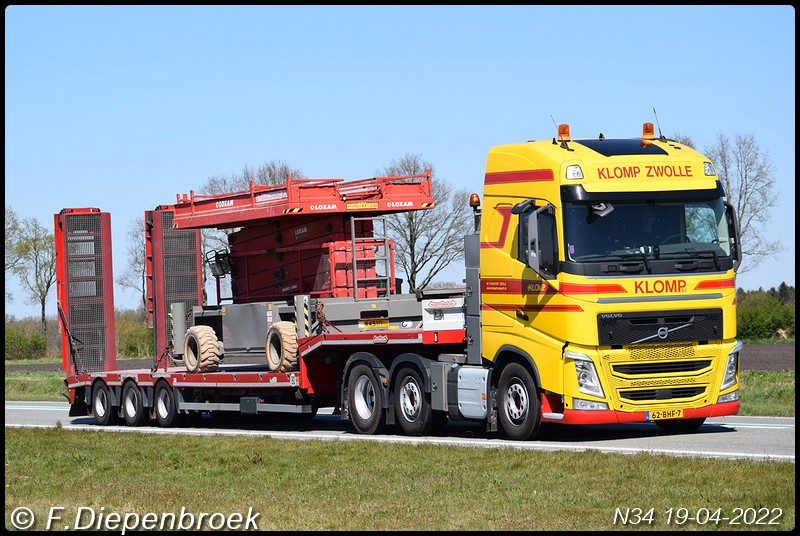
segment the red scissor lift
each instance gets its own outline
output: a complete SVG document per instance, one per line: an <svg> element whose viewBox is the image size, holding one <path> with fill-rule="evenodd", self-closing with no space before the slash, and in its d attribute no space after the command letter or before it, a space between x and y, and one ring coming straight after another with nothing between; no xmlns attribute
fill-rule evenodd
<svg viewBox="0 0 800 536"><path fill-rule="evenodd" d="M251 184L247 190L217 195L179 194L174 209L173 225L175 229L203 228L236 229L229 236L229 251L218 251L206 256L215 275L231 274L231 296L220 296L218 283L218 301L230 300L234 303L249 303L286 298L300 293L322 298L337 297L372 298L392 294L398 291L394 265L394 243L387 238L385 214L432 208L431 179L428 170L422 175L376 177L346 182L341 179L298 179L287 177L286 184L270 186Z"/></svg>

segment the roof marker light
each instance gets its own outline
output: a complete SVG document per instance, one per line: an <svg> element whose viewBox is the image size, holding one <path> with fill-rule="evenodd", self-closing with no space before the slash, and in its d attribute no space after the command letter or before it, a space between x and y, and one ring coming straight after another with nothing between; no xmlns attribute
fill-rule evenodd
<svg viewBox="0 0 800 536"><path fill-rule="evenodd" d="M571 141L570 134L570 130L568 124L560 124L558 127L558 141Z"/></svg>
<svg viewBox="0 0 800 536"><path fill-rule="evenodd" d="M470 197L469 203L471 207L476 208L480 206L480 198L478 194L476 193L472 193Z"/></svg>
<svg viewBox="0 0 800 536"><path fill-rule="evenodd" d="M653 123L647 122L643 124L642 139L655 139L654 127Z"/></svg>

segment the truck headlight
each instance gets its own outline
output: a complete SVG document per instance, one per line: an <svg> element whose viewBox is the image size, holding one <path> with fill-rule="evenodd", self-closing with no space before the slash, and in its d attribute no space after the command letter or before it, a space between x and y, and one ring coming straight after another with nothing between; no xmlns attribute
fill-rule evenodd
<svg viewBox="0 0 800 536"><path fill-rule="evenodd" d="M587 355L566 351L564 357L574 360L578 384L580 392L601 398L605 398L603 390L596 369L592 360Z"/></svg>
<svg viewBox="0 0 800 536"><path fill-rule="evenodd" d="M743 344L739 341L728 356L724 372L722 381L720 386L720 390L724 390L732 386L736 383L736 377L738 372L739 354Z"/></svg>

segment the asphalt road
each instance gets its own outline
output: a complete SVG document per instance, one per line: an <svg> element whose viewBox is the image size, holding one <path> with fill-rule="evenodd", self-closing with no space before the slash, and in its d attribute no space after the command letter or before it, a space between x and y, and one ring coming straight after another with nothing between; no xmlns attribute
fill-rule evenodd
<svg viewBox="0 0 800 536"><path fill-rule="evenodd" d="M358 434L350 423L333 414L329 408L324 408L312 419L297 419L261 416L252 418L216 419L206 416L190 427L165 429L154 426L127 427L123 426L98 427L91 416L69 417L67 403L5 401L5 427L52 427L59 423L66 430L97 430L126 433L160 433L194 435L250 435L299 440L355 440L385 443L454 445L490 448L508 448L549 451L599 451L607 453L628 454L644 453L705 458L771 460L795 463L795 418L729 416L709 419L696 433L667 434L651 423L592 426L550 426L534 441L511 441L496 433L486 433L481 425L463 422L450 422L440 434L430 437L411 437L391 434L371 436Z"/></svg>

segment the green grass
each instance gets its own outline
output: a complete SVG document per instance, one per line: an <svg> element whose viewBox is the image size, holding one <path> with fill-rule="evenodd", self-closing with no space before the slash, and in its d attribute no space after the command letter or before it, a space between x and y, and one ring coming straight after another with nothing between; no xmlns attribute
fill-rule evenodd
<svg viewBox="0 0 800 536"><path fill-rule="evenodd" d="M740 376L741 387L740 392L741 405L739 415L777 416L795 417L795 370L771 372L767 371L741 371Z"/></svg>
<svg viewBox="0 0 800 536"><path fill-rule="evenodd" d="M64 373L55 371L51 372L9 371L5 373L5 400L52 401L67 401L62 394L66 394L67 390L64 381L65 377Z"/></svg>
<svg viewBox="0 0 800 536"><path fill-rule="evenodd" d="M795 526L795 466L786 462L681 458L648 454L612 455L592 451L553 453L515 450L355 442L289 441L263 437L193 437L48 429L5 429L6 521L15 507L31 508L41 531L52 506L62 506L60 528L72 523L80 506L122 514L171 513L179 515L183 506L190 513L246 513L252 506L259 530L426 530L536 531L551 530L690 529L789 530ZM729 516L736 509L782 509L779 526L666 525L666 513L669 508L718 509ZM625 527L613 521L618 509L654 509L653 523Z"/></svg>

